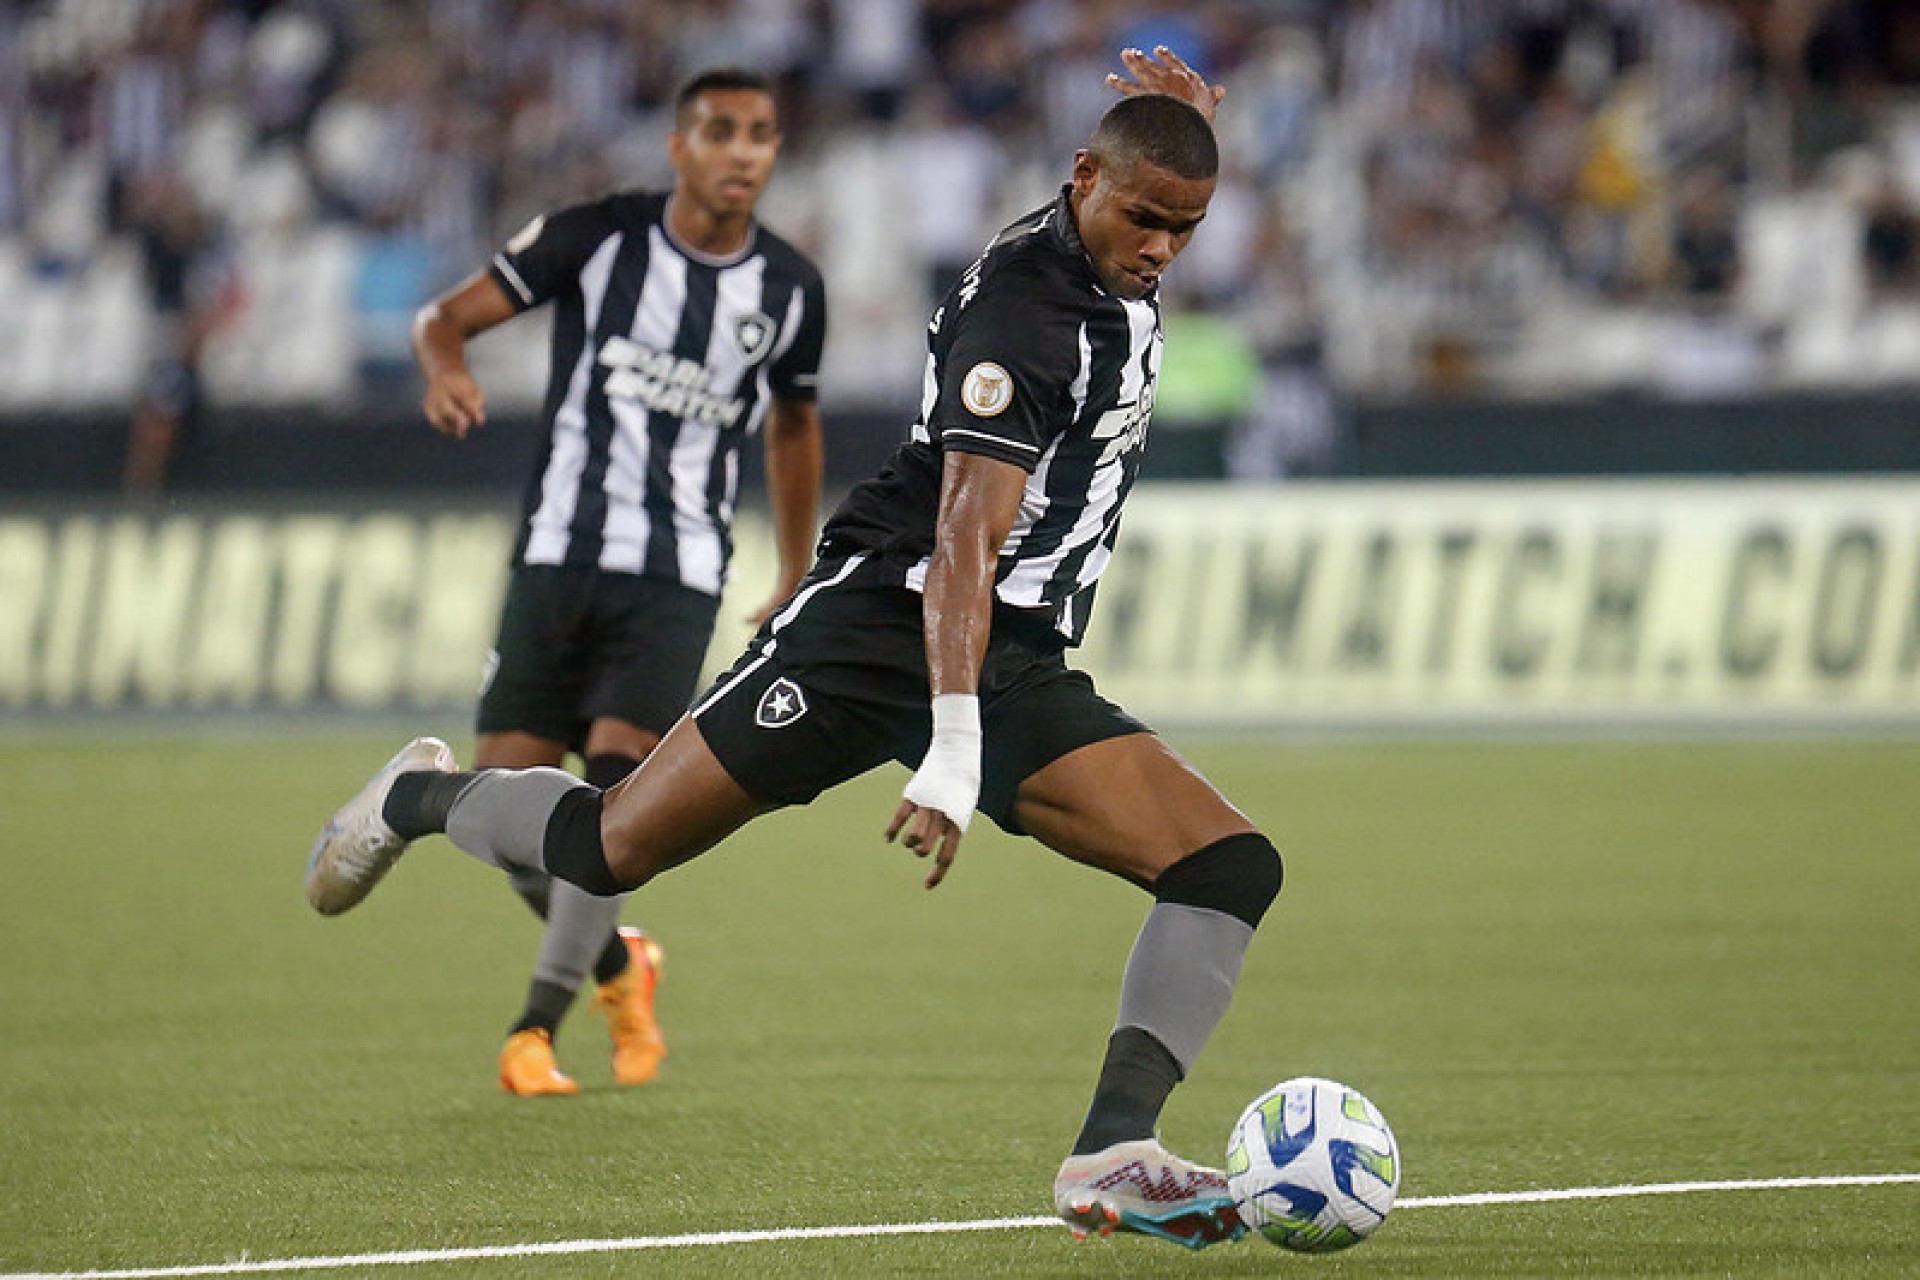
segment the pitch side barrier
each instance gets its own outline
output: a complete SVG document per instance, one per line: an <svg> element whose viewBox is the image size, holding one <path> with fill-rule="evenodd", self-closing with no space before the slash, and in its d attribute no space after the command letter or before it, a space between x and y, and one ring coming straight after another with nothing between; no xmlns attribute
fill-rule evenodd
<svg viewBox="0 0 1920 1280"><path fill-rule="evenodd" d="M1103 582L1090 640L1078 657L1111 696L1158 724L1255 731L1304 727L1920 727L1920 479L1330 483L1261 488L1144 486L1129 506L1119 554ZM109 712L403 711L470 707L493 628L515 527L507 513L408 503L330 511L243 504L144 515L106 507L0 513L0 714L10 719ZM773 575L766 525L747 517L713 659L729 659L748 634L743 619Z"/></svg>

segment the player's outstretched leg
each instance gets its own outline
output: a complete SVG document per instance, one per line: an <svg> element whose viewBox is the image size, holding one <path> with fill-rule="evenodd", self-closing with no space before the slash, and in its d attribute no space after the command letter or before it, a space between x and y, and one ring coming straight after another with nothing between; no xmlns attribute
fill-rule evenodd
<svg viewBox="0 0 1920 1280"><path fill-rule="evenodd" d="M309 893L317 908L331 915L358 902L413 839L444 832L457 848L505 873L541 871L603 898L629 892L663 870L688 861L772 806L752 799L725 771L686 716L641 769L604 799L601 791L561 769L546 767L457 772L445 744L429 738L411 743L330 821L316 842L309 869Z"/></svg>
<svg viewBox="0 0 1920 1280"><path fill-rule="evenodd" d="M1094 1153L1069 1156L1062 1164L1054 1184L1055 1210L1079 1239L1121 1231L1153 1235L1195 1249L1241 1237L1247 1230L1238 1216L1223 1172L1189 1162L1165 1150L1155 1138L1145 1138L1117 1143Z"/></svg>
<svg viewBox="0 0 1920 1280"><path fill-rule="evenodd" d="M332 816L312 845L306 873L306 896L312 908L324 915L338 915L364 899L404 852L410 842L387 824L382 811L395 780L404 773L426 771L452 774L457 768L451 747L433 737L418 737L407 744L351 799Z"/></svg>

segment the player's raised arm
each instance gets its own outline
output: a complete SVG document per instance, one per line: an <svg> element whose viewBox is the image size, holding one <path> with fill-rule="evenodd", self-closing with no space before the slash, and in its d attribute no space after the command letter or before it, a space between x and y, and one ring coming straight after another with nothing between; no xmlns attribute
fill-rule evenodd
<svg viewBox="0 0 1920 1280"><path fill-rule="evenodd" d="M1211 122L1218 106L1227 93L1224 86L1209 85L1202 76L1168 47L1163 45L1155 48L1151 57L1139 49L1127 48L1120 55L1133 79L1114 73L1107 76L1108 85L1126 96L1144 93L1159 93L1179 98L1193 105Z"/></svg>

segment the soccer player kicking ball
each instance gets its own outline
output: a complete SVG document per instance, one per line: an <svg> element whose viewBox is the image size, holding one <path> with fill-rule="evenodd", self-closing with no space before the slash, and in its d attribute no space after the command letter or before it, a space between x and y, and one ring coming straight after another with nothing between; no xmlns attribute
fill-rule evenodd
<svg viewBox="0 0 1920 1280"><path fill-rule="evenodd" d="M455 771L443 743L420 738L388 763L319 835L308 869L309 889L348 906L366 894L411 840L434 831L502 870L541 869L598 895L623 893L700 854L758 815L813 797L892 758L916 768L885 834L931 862L929 889L947 875L974 809L1074 860L1126 878L1155 897L1124 969L1117 1020L1080 1135L1054 1181L1055 1208L1077 1235L1140 1231L1197 1248L1243 1233L1222 1173L1169 1154L1154 1136L1160 1111L1225 1014L1252 934L1281 886L1281 861L1272 844L1214 787L1062 660L1082 635L1142 453L1162 341L1155 286L1205 216L1219 163L1210 120L1223 94L1166 49L1122 53L1132 79L1109 78L1123 96L1104 116L1056 200L1007 226L946 297L931 321L927 395L908 442L830 518L808 578L636 772L604 793L557 769Z"/></svg>

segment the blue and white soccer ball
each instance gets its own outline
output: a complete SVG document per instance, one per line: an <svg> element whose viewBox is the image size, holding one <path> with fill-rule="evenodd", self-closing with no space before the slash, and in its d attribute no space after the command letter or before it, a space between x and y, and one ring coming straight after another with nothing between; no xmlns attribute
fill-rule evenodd
<svg viewBox="0 0 1920 1280"><path fill-rule="evenodd" d="M1345 1249L1370 1235L1384 1220L1394 1203L1400 1180L1400 1160L1394 1136L1380 1111L1358 1091L1328 1079L1301 1077L1278 1084L1248 1105L1229 1137L1225 1170L1239 1215L1250 1230L1291 1251L1318 1253Z"/></svg>

